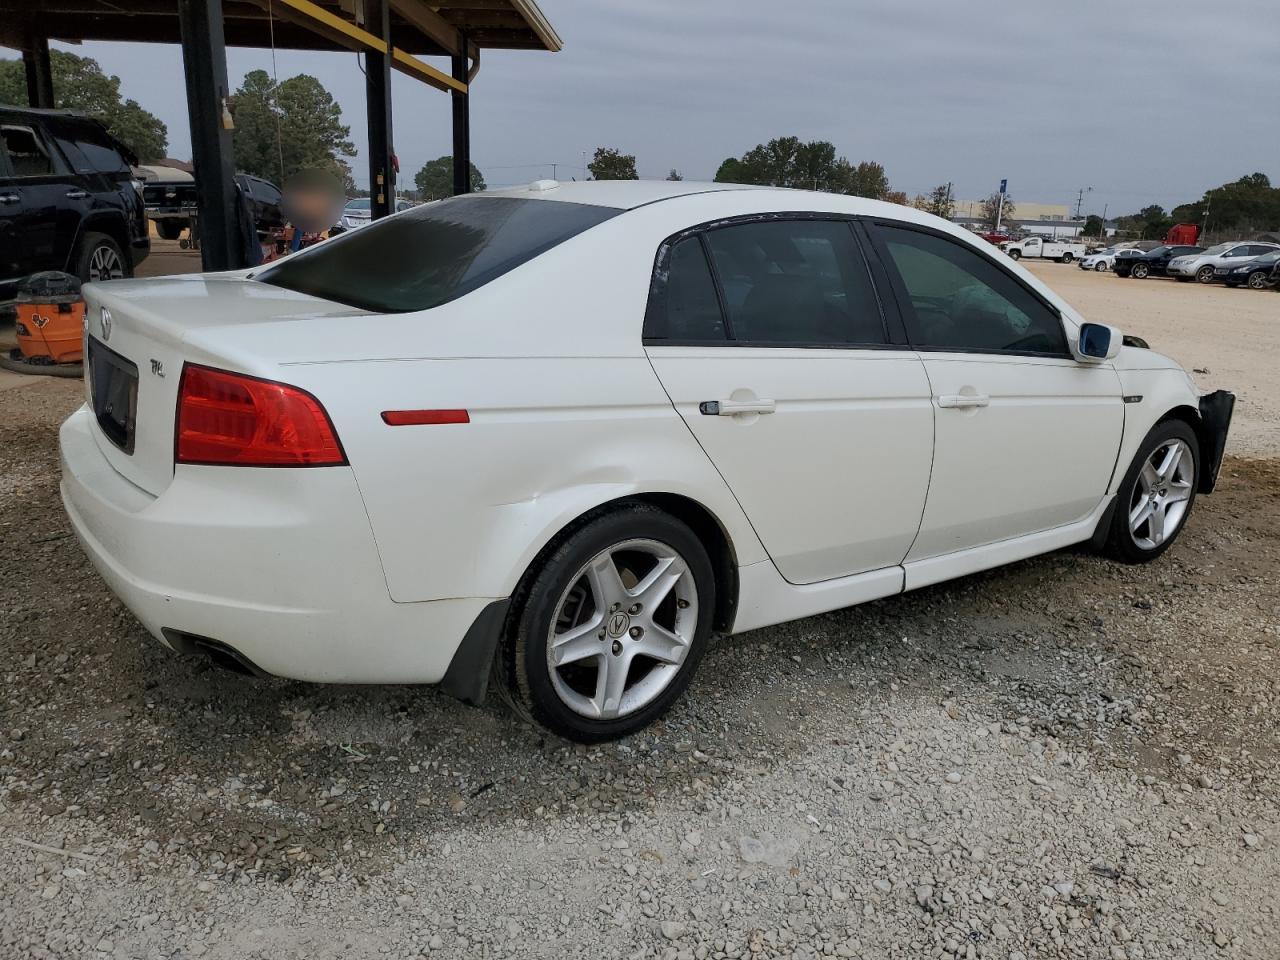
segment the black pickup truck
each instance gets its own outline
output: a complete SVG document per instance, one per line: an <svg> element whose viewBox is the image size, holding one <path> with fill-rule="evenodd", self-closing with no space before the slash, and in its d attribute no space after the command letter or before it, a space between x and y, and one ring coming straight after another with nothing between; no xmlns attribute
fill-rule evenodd
<svg viewBox="0 0 1280 960"><path fill-rule="evenodd" d="M1117 253L1112 269L1116 276L1142 279L1151 276L1164 276L1167 264L1175 257L1199 253L1204 248L1188 245L1163 245L1146 252L1135 250L1122 250Z"/></svg>

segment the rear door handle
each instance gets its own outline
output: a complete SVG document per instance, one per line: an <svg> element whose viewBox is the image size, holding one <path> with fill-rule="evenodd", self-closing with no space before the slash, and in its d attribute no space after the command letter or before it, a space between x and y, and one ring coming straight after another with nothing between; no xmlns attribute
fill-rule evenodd
<svg viewBox="0 0 1280 960"><path fill-rule="evenodd" d="M89 197L89 193L83 189L75 188L66 192L65 196L70 199L84 199Z"/></svg>
<svg viewBox="0 0 1280 960"><path fill-rule="evenodd" d="M20 202L20 197L15 194L0 194L0 203L8 204Z"/></svg>
<svg viewBox="0 0 1280 960"><path fill-rule="evenodd" d="M942 395L937 397L937 403L940 408L968 408L985 407L989 405L990 399L989 395L969 394L958 394L956 395Z"/></svg>
<svg viewBox="0 0 1280 960"><path fill-rule="evenodd" d="M705 401L699 404L700 414L711 416L732 416L744 414L771 414L775 412L776 406L776 401L765 399L755 400L733 400Z"/></svg>

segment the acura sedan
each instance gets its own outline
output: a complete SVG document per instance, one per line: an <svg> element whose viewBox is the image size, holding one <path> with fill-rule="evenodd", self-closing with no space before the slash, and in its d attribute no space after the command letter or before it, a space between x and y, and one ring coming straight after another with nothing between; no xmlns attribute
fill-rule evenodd
<svg viewBox="0 0 1280 960"><path fill-rule="evenodd" d="M539 182L526 188L460 197L416 208L253 271L88 285L86 404L61 427L63 501L80 541L103 577L160 643L247 672L313 681L433 684L474 703L494 684L520 711L565 737L592 742L629 734L660 717L687 687L714 631L735 633L892 595L1086 541L1126 563L1152 560L1168 549L1216 478L1234 399L1225 391L1201 397L1178 364L1108 326L1088 322L1033 276L963 229L908 207L830 194L682 182Z"/></svg>

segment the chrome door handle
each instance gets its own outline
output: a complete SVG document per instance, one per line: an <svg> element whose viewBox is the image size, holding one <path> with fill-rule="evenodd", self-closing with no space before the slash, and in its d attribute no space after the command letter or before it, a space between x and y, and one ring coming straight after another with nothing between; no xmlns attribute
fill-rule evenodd
<svg viewBox="0 0 1280 960"><path fill-rule="evenodd" d="M937 403L940 408L968 408L985 407L989 405L990 399L989 395L966 394L937 396Z"/></svg>
<svg viewBox="0 0 1280 960"><path fill-rule="evenodd" d="M766 399L744 401L733 400L705 401L699 404L699 410L703 415L714 416L732 416L744 414L771 414L775 412L776 406L775 401Z"/></svg>
<svg viewBox="0 0 1280 960"><path fill-rule="evenodd" d="M20 197L15 194L0 194L0 202L5 204L16 203L20 201Z"/></svg>
<svg viewBox="0 0 1280 960"><path fill-rule="evenodd" d="M70 199L84 199L89 197L89 193L83 189L74 188L66 192L65 196Z"/></svg>

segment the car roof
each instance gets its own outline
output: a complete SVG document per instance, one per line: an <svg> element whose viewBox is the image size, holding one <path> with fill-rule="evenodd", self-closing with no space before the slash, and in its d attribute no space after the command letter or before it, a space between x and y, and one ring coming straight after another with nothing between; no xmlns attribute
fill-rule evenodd
<svg viewBox="0 0 1280 960"><path fill-rule="evenodd" d="M552 200L610 207L627 210L663 200L703 193L734 190L774 190L778 188L722 183L686 181L648 180L600 180L563 182L552 180L539 180L523 186L485 191L485 196L495 196Z"/></svg>

